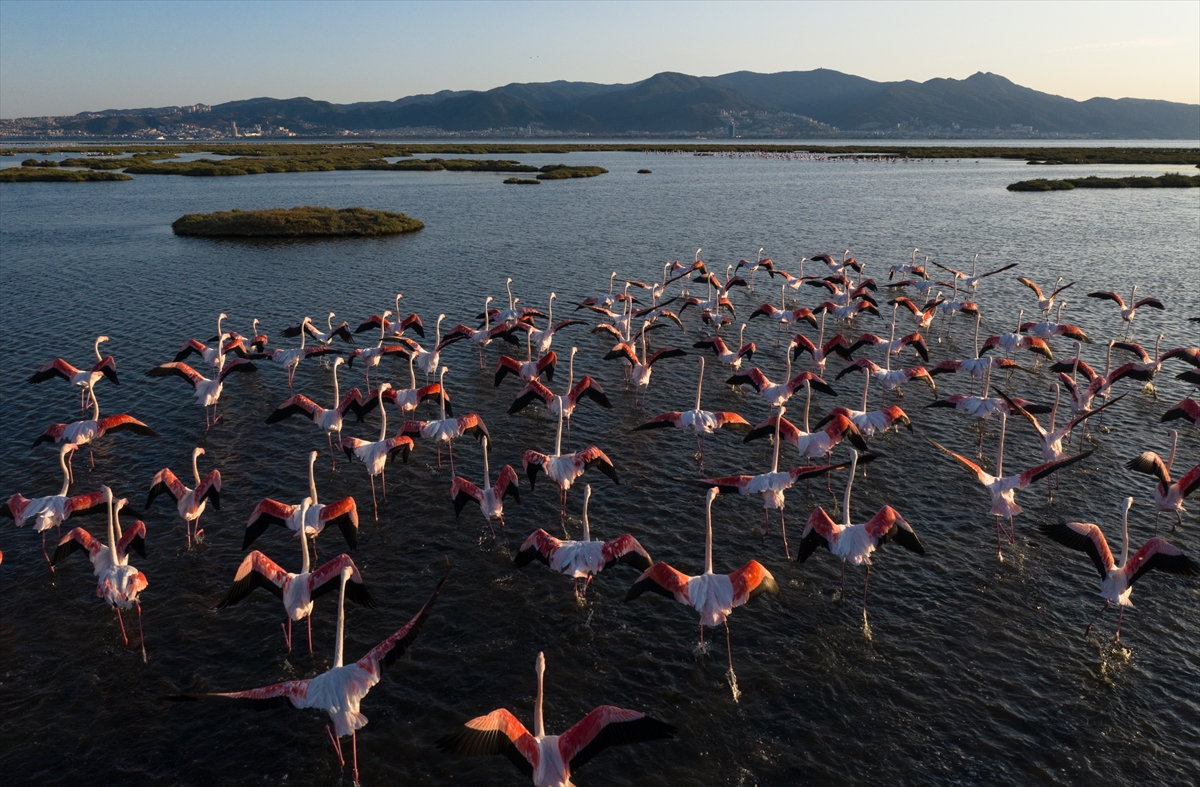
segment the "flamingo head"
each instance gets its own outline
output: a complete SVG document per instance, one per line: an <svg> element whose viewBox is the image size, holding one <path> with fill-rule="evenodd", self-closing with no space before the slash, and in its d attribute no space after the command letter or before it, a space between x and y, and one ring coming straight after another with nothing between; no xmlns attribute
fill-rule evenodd
<svg viewBox="0 0 1200 787"><path fill-rule="evenodd" d="M102 335L97 338L96 343L97 345L101 343L110 341L109 337L105 335Z"/></svg>
<svg viewBox="0 0 1200 787"><path fill-rule="evenodd" d="M334 359L333 364L333 369L336 370L338 366L342 365L344 363L344 359L339 356Z"/></svg>
<svg viewBox="0 0 1200 787"><path fill-rule="evenodd" d="M710 487L706 495L706 505L711 506L713 500L717 497L719 493L719 489L716 487Z"/></svg>
<svg viewBox="0 0 1200 787"><path fill-rule="evenodd" d="M228 319L228 315L224 313L220 313L218 317L219 322L221 320Z"/></svg>
<svg viewBox="0 0 1200 787"><path fill-rule="evenodd" d="M111 505L113 501L113 496L111 488L107 486L102 486L101 490L105 500L107 504Z"/></svg>
<svg viewBox="0 0 1200 787"><path fill-rule="evenodd" d="M193 451L193 459L206 454L205 448L200 447L195 447Z"/></svg>
<svg viewBox="0 0 1200 787"><path fill-rule="evenodd" d="M383 319L388 317L393 316L393 312L389 310L385 310L382 315Z"/></svg>
<svg viewBox="0 0 1200 787"><path fill-rule="evenodd" d="M543 652L539 652L535 662L535 669L538 676L539 680L543 677L545 670L545 658Z"/></svg>
<svg viewBox="0 0 1200 787"><path fill-rule="evenodd" d="M310 452L309 461L310 459L310 468L314 464L318 456L318 452L314 450Z"/></svg>
<svg viewBox="0 0 1200 787"><path fill-rule="evenodd" d="M576 355L578 351L577 347L573 346L571 349L571 356L572 358Z"/></svg>
<svg viewBox="0 0 1200 787"><path fill-rule="evenodd" d="M385 382L380 385L379 392L381 396L385 390L390 390L394 387L389 382Z"/></svg>
<svg viewBox="0 0 1200 787"><path fill-rule="evenodd" d="M115 513L117 513L128 504L128 498L118 498L113 501L114 505Z"/></svg>

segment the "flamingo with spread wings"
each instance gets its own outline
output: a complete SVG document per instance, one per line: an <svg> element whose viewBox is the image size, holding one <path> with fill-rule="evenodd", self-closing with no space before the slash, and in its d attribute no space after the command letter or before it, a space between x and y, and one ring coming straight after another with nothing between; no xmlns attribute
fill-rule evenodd
<svg viewBox="0 0 1200 787"><path fill-rule="evenodd" d="M64 443L59 449L59 461L63 474L63 482L58 494L28 499L19 493L12 494L0 507L0 515L12 519L17 527L23 527L30 518L34 519L33 531L42 534L42 552L53 569L53 563L45 549L45 532L52 527L59 528L63 522L72 517L102 513L104 504L102 491L82 495L68 496L71 475L67 460L69 455L76 450L76 446Z"/></svg>
<svg viewBox="0 0 1200 787"><path fill-rule="evenodd" d="M1172 440L1171 450L1168 458L1165 462L1155 451L1147 451L1130 460L1126 466L1134 471L1154 476L1158 482L1155 486L1154 493L1156 514L1155 523L1155 531L1157 536L1160 515L1164 512L1176 513L1177 523L1171 527L1173 533L1177 525L1182 524L1181 514L1186 511L1183 500L1200 486L1200 464L1195 466L1176 481L1172 482L1171 471L1176 455L1179 435L1176 430L1167 430Z"/></svg>
<svg viewBox="0 0 1200 787"><path fill-rule="evenodd" d="M382 383L378 392L381 426L380 435L377 441L371 442L352 437L343 437L340 445L348 458L360 460L367 469L371 482L375 518L378 522L378 507L374 481L376 475L381 476L381 487L386 502L386 463L399 455L405 463L414 446L413 440L408 436L401 433L391 438L387 438L387 417L382 402L385 392L391 388L390 383Z"/></svg>
<svg viewBox="0 0 1200 787"><path fill-rule="evenodd" d="M560 499L560 518L565 519L566 495L571 486L587 469L595 467L619 485L619 479L615 467L607 455L594 445L576 452L562 454L561 449L564 408L562 397L558 397L558 422L555 451L552 456L528 449L523 456L523 469L533 490L538 472L543 473L556 483L559 489Z"/></svg>
<svg viewBox="0 0 1200 787"><path fill-rule="evenodd" d="M339 357L333 360L334 407L325 409L303 395L297 394L287 399L266 419L266 423L273 424L295 415L305 416L326 433L331 461L331 466L335 465L332 441L332 434L337 433L340 441L344 417L347 412L353 412L360 423L363 418L363 402L362 395L358 388L354 388L343 398L339 398L338 369L345 361Z"/></svg>
<svg viewBox="0 0 1200 787"><path fill-rule="evenodd" d="M182 362L171 362L160 365L147 371L146 376L157 377L176 376L190 383L194 390L196 401L205 408L206 428L216 424L219 418L216 414L217 403L221 395L226 378L233 373L257 372L257 367L247 359L236 358L221 368L215 379L209 379L200 374L187 364ZM213 407L210 421L209 407Z"/></svg>
<svg viewBox="0 0 1200 787"><path fill-rule="evenodd" d="M203 538L203 529L198 526L198 521L210 499L215 509L220 511L221 475L219 469L213 469L202 480L198 470L197 458L205 453L205 449L197 446L192 453L192 465L195 487L190 489L182 484L169 468L163 468L153 477L145 506L147 510L159 495L165 493L175 502L180 517L184 519L187 536L187 543L189 550L194 539L199 544Z"/></svg>
<svg viewBox="0 0 1200 787"><path fill-rule="evenodd" d="M87 392L90 386L102 378L106 378L115 385L119 384L115 360L111 355L102 357L99 352L99 344L109 341L109 336L99 336L94 343L94 353L98 361L86 370L81 370L68 363L60 357L45 365L30 377L27 382L33 384L39 383L54 377L59 377L81 388L81 412L85 409Z"/></svg>
<svg viewBox="0 0 1200 787"><path fill-rule="evenodd" d="M486 433L483 437L484 484L482 488L459 476L455 476L451 485L450 495L454 505L457 518L468 501L475 500L492 531L493 538L495 534L491 524L491 519L498 519L504 527L503 500L510 495L520 504L519 479L512 465L506 465L502 468L495 486L491 485L488 461L488 438Z"/></svg>
<svg viewBox="0 0 1200 787"><path fill-rule="evenodd" d="M440 398L440 415L438 419L428 420L413 420L405 421L401 429L402 434L410 438L415 437L435 441L438 445L438 466L440 467L440 447L443 442L448 446L452 473L454 472L453 441L465 434L470 434L480 441L489 436L487 428L481 417L473 412L456 418L449 416L446 410L446 398L443 394ZM445 392L444 379L447 368L443 365L439 374L439 384L441 391Z"/></svg>
<svg viewBox="0 0 1200 787"><path fill-rule="evenodd" d="M266 497L256 505L247 522L242 549L246 549L273 524L286 527L297 535L302 530L313 539L314 557L316 553L315 538L329 525L336 527L340 530L348 546L352 549L356 548L359 522L356 502L351 495L326 505L319 502L314 475L314 465L319 452L311 451L309 458L309 506L305 509L301 504L288 505Z"/></svg>

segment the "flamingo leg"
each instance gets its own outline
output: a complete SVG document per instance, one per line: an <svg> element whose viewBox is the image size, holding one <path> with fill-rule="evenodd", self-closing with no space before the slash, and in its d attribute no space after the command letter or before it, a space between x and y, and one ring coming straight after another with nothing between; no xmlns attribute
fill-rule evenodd
<svg viewBox="0 0 1200 787"><path fill-rule="evenodd" d="M1107 600L1105 604L1101 609L1089 622L1085 630L1084 636L1087 636L1095 622L1100 616L1110 605L1111 601Z"/></svg>
<svg viewBox="0 0 1200 787"><path fill-rule="evenodd" d="M1180 512L1176 510L1177 521L1176 525L1172 525L1172 533L1176 532L1175 531L1177 526L1182 524L1182 520ZM1157 524L1156 526L1156 534L1157 532Z"/></svg>
<svg viewBox="0 0 1200 787"><path fill-rule="evenodd" d="M375 520L378 521L378 508L373 475L368 477L370 477L372 489L373 503Z"/></svg>
<svg viewBox="0 0 1200 787"><path fill-rule="evenodd" d="M439 470L441 467L441 462L440 441L437 448L438 466Z"/></svg>
<svg viewBox="0 0 1200 787"><path fill-rule="evenodd" d="M727 645L727 654L729 670L729 676L734 692L735 702L737 697L736 678L733 668L731 646L731 639L727 619L725 622L725 626Z"/></svg>
<svg viewBox="0 0 1200 787"><path fill-rule="evenodd" d="M359 779L357 763L356 731L352 731L352 748L353 770L353 782L356 787L359 785Z"/></svg>
<svg viewBox="0 0 1200 787"><path fill-rule="evenodd" d="M119 607L115 607L118 617L120 628L125 645L128 647L129 641L124 628L122 615Z"/></svg>
<svg viewBox="0 0 1200 787"><path fill-rule="evenodd" d="M327 441L329 448L331 460L331 470L336 470L336 460L332 444L331 434L327 432Z"/></svg>
<svg viewBox="0 0 1200 787"><path fill-rule="evenodd" d="M567 418L566 421L568 436L568 449L569 453L572 450L571 445L571 430L570 423L571 423L569 418Z"/></svg>
<svg viewBox="0 0 1200 787"><path fill-rule="evenodd" d="M997 515L994 519L996 534L997 552L998 560L1003 563L1003 557L1001 547L1001 542L1000 535L1001 529L1000 520Z"/></svg>
<svg viewBox="0 0 1200 787"><path fill-rule="evenodd" d="M1155 525L1155 536L1157 536L1159 531L1159 520L1161 515L1161 511L1156 512ZM1174 526L1173 531L1174 533Z"/></svg>
<svg viewBox="0 0 1200 787"><path fill-rule="evenodd" d="M53 574L56 571L46 551L45 544L45 530L42 533L42 548L43 554Z"/></svg>
<svg viewBox="0 0 1200 787"><path fill-rule="evenodd" d="M785 549L785 556L790 562L790 552L786 536L785 514L783 508L780 509L781 519L781 530L783 542Z"/></svg>
<svg viewBox="0 0 1200 787"><path fill-rule="evenodd" d="M864 618L865 620L869 584L870 566L866 565L866 572L864 584L863 606Z"/></svg>
<svg viewBox="0 0 1200 787"><path fill-rule="evenodd" d="M1123 616L1123 612L1124 606L1119 607L1118 620L1118 624L1115 637L1115 642L1119 642L1120 638L1120 633L1121 623Z"/></svg>
<svg viewBox="0 0 1200 787"><path fill-rule="evenodd" d="M328 724L326 726L326 731L335 749L335 752L339 759L340 766L344 767L344 760L339 740L334 734Z"/></svg>
<svg viewBox="0 0 1200 787"><path fill-rule="evenodd" d="M311 621L311 614L306 617L307 624L308 642L310 654L310 658L313 654L312 638Z"/></svg>
<svg viewBox="0 0 1200 787"><path fill-rule="evenodd" d="M287 620L286 625L281 623L281 628L284 628L284 634L288 652L290 653L292 648L292 622L290 616Z"/></svg>
<svg viewBox="0 0 1200 787"><path fill-rule="evenodd" d="M140 644L144 664L146 661L146 653L144 641L144 633L142 625L142 621L140 601L135 602L138 614L139 634Z"/></svg>
<svg viewBox="0 0 1200 787"><path fill-rule="evenodd" d="M841 585L840 602L844 605L845 578L845 560L842 560L841 567Z"/></svg>

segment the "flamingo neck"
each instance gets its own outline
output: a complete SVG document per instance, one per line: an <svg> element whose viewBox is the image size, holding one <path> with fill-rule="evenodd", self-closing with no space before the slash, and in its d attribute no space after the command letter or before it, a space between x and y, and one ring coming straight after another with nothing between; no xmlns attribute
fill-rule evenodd
<svg viewBox="0 0 1200 787"><path fill-rule="evenodd" d="M806 386L807 390L806 395L806 400L804 414L804 430L806 434L810 433L809 422L809 417L812 393L811 380L806 380Z"/></svg>
<svg viewBox="0 0 1200 787"><path fill-rule="evenodd" d="M335 646L334 663L333 668L341 668L343 664L345 588L348 580L349 571L348 568L343 570L341 586L339 594L337 636Z"/></svg>
<svg viewBox="0 0 1200 787"><path fill-rule="evenodd" d="M1111 362L1111 355L1112 343L1110 342L1107 352L1106 356L1106 360L1104 377L1107 378L1110 370Z"/></svg>
<svg viewBox="0 0 1200 787"><path fill-rule="evenodd" d="M1050 416L1049 432L1053 432L1055 429L1056 417L1061 395L1061 388L1055 383L1055 399Z"/></svg>
<svg viewBox="0 0 1200 787"><path fill-rule="evenodd" d="M821 320L817 344L819 349L823 348L823 342L825 323L825 318L828 311L822 311L821 316Z"/></svg>
<svg viewBox="0 0 1200 787"><path fill-rule="evenodd" d="M562 397L558 396L558 421L555 453L555 457L561 456L561 444L563 420L563 413L564 405Z"/></svg>
<svg viewBox="0 0 1200 787"><path fill-rule="evenodd" d="M567 392L571 390L573 383L573 367L575 352L573 347L569 362L569 368L567 386Z"/></svg>
<svg viewBox="0 0 1200 787"><path fill-rule="evenodd" d="M60 464L63 474L63 481L61 489L58 496L62 497L66 495L69 489L70 475L66 460L66 456L68 452L65 447L60 452Z"/></svg>
<svg viewBox="0 0 1200 787"><path fill-rule="evenodd" d="M544 658L540 653L537 666L538 691L537 698L534 710L534 735L535 739L540 740L545 737L545 732L543 716L543 697L544 689L543 685L544 667Z"/></svg>
<svg viewBox="0 0 1200 787"><path fill-rule="evenodd" d="M981 312L977 316L977 321L974 335L975 357L977 360L980 356L979 345L979 337L981 321Z"/></svg>
<svg viewBox="0 0 1200 787"><path fill-rule="evenodd" d="M549 329L553 324L553 303L555 299L555 295L556 294L552 293L549 299L548 309L547 326Z"/></svg>
<svg viewBox="0 0 1200 787"><path fill-rule="evenodd" d="M780 449L780 434L781 424L784 416L785 408L781 407L778 414L774 439L774 444L772 468L771 473L778 473L778 464Z"/></svg>
<svg viewBox="0 0 1200 787"><path fill-rule="evenodd" d="M381 414L381 430L379 439L380 443L386 439L387 429L387 425L386 410L384 406L383 396L384 390L382 385L379 392L379 407Z"/></svg>
<svg viewBox="0 0 1200 787"><path fill-rule="evenodd" d="M1173 438L1172 446L1169 457L1166 463L1167 472L1169 472L1173 464L1175 458L1178 441L1178 432L1175 432Z"/></svg>
<svg viewBox="0 0 1200 787"><path fill-rule="evenodd" d="M309 574L311 569L309 552L307 542L308 539L304 522L307 512L311 506L303 505L301 513L301 525L299 534L302 547L302 563L301 574L305 575Z"/></svg>
<svg viewBox="0 0 1200 787"><path fill-rule="evenodd" d="M850 510L850 505L852 486L856 471L858 456L858 452L852 449L851 453L852 457L851 462L850 472L845 491L843 501L842 524L849 527L851 523Z"/></svg>
<svg viewBox="0 0 1200 787"><path fill-rule="evenodd" d="M739 330L739 335L738 348L739 352L744 345L744 331L747 324L743 323Z"/></svg>
<svg viewBox="0 0 1200 787"><path fill-rule="evenodd" d="M711 506L715 495L710 494L708 498L706 510L706 532L705 553L704 574L709 575L713 574L712 548L712 527Z"/></svg>
<svg viewBox="0 0 1200 787"><path fill-rule="evenodd" d="M192 465L194 480L197 487L200 483L200 475L198 471L198 453L193 452L192 459Z"/></svg>
<svg viewBox="0 0 1200 787"><path fill-rule="evenodd" d="M586 543L591 541L590 534L590 525L588 515L588 509L591 493L590 483L585 489L585 496L582 519L583 527L583 539Z"/></svg>
<svg viewBox="0 0 1200 787"><path fill-rule="evenodd" d="M511 289L511 279L506 282L506 288L508 296L509 308L510 311L514 309L514 303L512 294Z"/></svg>
<svg viewBox="0 0 1200 787"><path fill-rule="evenodd" d="M414 364L415 353L410 353L409 356L410 380L410 389L413 390L417 388L415 375ZM336 384L336 377L335 382Z"/></svg>
<svg viewBox="0 0 1200 787"><path fill-rule="evenodd" d="M315 486L314 467L317 456L317 452L314 451L310 453L309 474L309 486L312 505L318 505L318 498L317 491Z"/></svg>
<svg viewBox="0 0 1200 787"><path fill-rule="evenodd" d="M1161 334L1156 340L1155 349L1155 363L1158 363L1160 359L1160 347L1162 336Z"/></svg>
<svg viewBox="0 0 1200 787"><path fill-rule="evenodd" d="M98 337L94 344L94 353L98 361L102 360L102 356L99 352L99 344L101 343L101 339Z"/></svg>
<svg viewBox="0 0 1200 787"><path fill-rule="evenodd" d="M441 341L440 334L440 327L442 322L444 318L444 315L440 315L436 323L435 334L435 351L438 344L439 345Z"/></svg>
<svg viewBox="0 0 1200 787"><path fill-rule="evenodd" d="M696 412L700 410L704 368L704 360L701 356L700 361L700 370L698 384L696 393L695 408Z"/></svg>
<svg viewBox="0 0 1200 787"><path fill-rule="evenodd" d="M113 561L115 564L118 560L115 532L115 527L113 507L113 502L110 496L107 500L108 518L108 544Z"/></svg>
<svg viewBox="0 0 1200 787"><path fill-rule="evenodd" d="M443 366L439 379L439 388L441 389L439 393L440 417L442 421L446 420L445 405L446 398L445 394L444 385L445 367Z"/></svg>
<svg viewBox="0 0 1200 787"><path fill-rule="evenodd" d="M334 390L333 407L336 408L339 406L340 394L338 378L338 369L341 364L335 364L333 368L333 384Z"/></svg>
<svg viewBox="0 0 1200 787"><path fill-rule="evenodd" d="M302 321L300 335L301 339L300 350L305 348L306 333L307 335L306 324L307 320ZM218 351L220 354L220 339L218 342ZM382 344L382 335L383 331L381 327L381 335L380 344Z"/></svg>
<svg viewBox="0 0 1200 787"><path fill-rule="evenodd" d="M99 410L98 401L95 396L94 391L94 385L89 382L89 394L92 401L92 420L99 421Z"/></svg>
<svg viewBox="0 0 1200 787"><path fill-rule="evenodd" d="M1123 512L1122 531L1122 549L1120 567L1122 568L1126 565L1128 558L1129 545L1128 524L1128 514L1132 499L1127 499Z"/></svg>
<svg viewBox="0 0 1200 787"><path fill-rule="evenodd" d="M483 451L484 473L484 489L491 489L490 478L490 472L488 456L489 450L489 442L486 436L483 439Z"/></svg>
<svg viewBox="0 0 1200 787"><path fill-rule="evenodd" d="M864 376L864 385L860 410L865 413L867 408L869 385L871 375L867 372Z"/></svg>
<svg viewBox="0 0 1200 787"><path fill-rule="evenodd" d="M1006 428L1006 417L1002 412L1001 419L1001 428L997 452L996 473L997 478L1003 478L1003 453Z"/></svg>

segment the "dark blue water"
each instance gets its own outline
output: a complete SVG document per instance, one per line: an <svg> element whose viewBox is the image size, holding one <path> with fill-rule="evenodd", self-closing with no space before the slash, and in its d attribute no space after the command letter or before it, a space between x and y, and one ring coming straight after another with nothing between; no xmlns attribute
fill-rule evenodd
<svg viewBox="0 0 1200 787"><path fill-rule="evenodd" d="M48 423L78 418L78 393L61 380L30 387L23 380L56 355L82 366L97 334L109 334L122 383L97 387L103 414L129 412L155 427L161 440L115 434L96 445L94 471L79 457L74 492L109 486L141 508L153 473L167 465L186 478L192 447L206 447L200 470L222 469L222 510L204 513L205 544L190 551L169 500L143 512L149 534L143 609L149 663L121 642L114 613L96 598L89 564L74 555L52 576L30 529L0 528L0 766L15 782L336 784L350 777L338 768L318 714L164 702L171 692L239 690L318 673L331 665L337 602L319 599L312 619L316 657L284 651L281 604L263 590L232 609L213 610L233 578L248 513L263 496L296 503L306 492L307 451L326 445L309 422L263 423L288 391L283 371L264 362L258 375L230 379L220 402L226 418L210 431L184 382L143 376L190 338L208 339L222 310L243 334L256 316L276 347L283 327L333 311L354 325L404 292L403 311L467 323L511 275L522 302L543 308L552 289L563 314L570 300L605 288L609 272L648 280L698 247L715 270L764 249L793 274L800 256L849 248L878 281L915 246L949 266L1020 264L981 286L984 335L1004 332L1036 302L1014 277L1078 279L1062 315L1098 340L1083 357L1102 367L1104 342L1122 330L1114 306L1082 297L1095 288L1160 296L1168 310L1138 312L1136 340L1195 347L1200 196L1195 189L1013 194L1003 188L1032 169L1016 162L840 163L602 153L519 157L523 162L601 164L612 173L595 179L508 189L499 174L339 172L228 178L140 177L129 183L4 185L0 190L0 325L6 336L0 369L0 496L53 494L61 482L54 451L28 446ZM917 430L873 438L881 457L853 487L856 522L889 502L913 524L927 551L923 558L890 544L873 561L869 630L862 625L860 568L847 570L847 603L839 603L839 562L822 550L803 565L786 562L775 518L765 536L759 500L722 496L714 505L715 570L730 571L755 557L773 572L783 592L734 611L730 626L740 699L734 702L718 631L700 652L695 612L656 596L620 603L636 572L621 566L599 576L580 605L568 581L537 564L515 571L511 556L533 528L559 533L556 491L546 482L506 506L508 529L495 541L473 508L454 519L449 473L426 443L388 473L388 501L372 521L368 478L361 465L317 463L321 499L355 495L364 518L355 557L380 608L347 608L347 657L356 658L407 621L434 588L448 554L455 569L421 637L364 700L358 759L364 784L522 784L504 758L456 759L432 744L470 718L504 705L531 725L536 652L547 652L547 727L559 733L599 703L640 709L679 727L677 740L606 752L577 777L578 784L699 785L1016 782L1187 783L1200 762L1200 582L1158 574L1140 580L1117 647L1111 611L1085 639L1082 628L1102 603L1089 559L1040 537L1038 523L1093 520L1118 543L1120 500L1135 497L1130 526L1134 549L1153 533L1152 480L1122 467L1137 452L1170 449L1160 414L1188 392L1170 361L1150 394L1137 384L1087 440L1093 456L1065 473L1050 505L1044 483L1018 494L1017 544L998 563L986 493L920 434L974 457L975 425L957 412L925 409L930 392L914 383L901 402ZM616 408L579 407L572 440L600 445L619 468L620 487L596 474L589 519L597 537L633 532L654 558L698 574L703 560L703 494L690 435L629 430L657 412L691 406L695 359L667 360L656 368L645 410L636 408L604 340L576 327L555 339L559 353L578 345L576 372L600 379ZM401 210L427 222L421 233L383 240L251 243L176 238L169 223L187 212L310 204ZM492 475L530 448L553 450L555 421L542 409L506 416L517 385L492 386L493 346L485 372L466 342L443 353L456 412L479 412L493 434ZM708 475L769 470L772 448L723 433L707 440ZM726 372L709 359L704 406L737 411L755 424L769 414L761 400L722 385ZM816 504L833 511L845 480L835 477L832 496L820 482L788 493L791 547ZM755 319L747 332L769 377L783 378L785 357L771 326ZM1009 423L1005 470L1041 462L1030 427ZM971 355L970 320L958 320L945 343L931 337L932 362ZM297 390L328 404L331 372L310 360L297 373ZM1006 390L1048 404L1051 379L1042 363L1034 375L1015 374ZM291 571L300 567L295 541L274 530L255 545ZM834 383L841 396L814 400L814 419L834 404L857 405L862 380L854 374ZM1182 422L1176 476L1200 460L1196 429ZM780 293L759 275L755 293L735 292L739 318ZM459 472L474 480L483 472L479 447L464 439L455 454ZM1195 558L1200 552L1197 518L1191 512L1170 539ZM690 309L685 337L672 327L654 338L689 347L704 331ZM1071 174L1161 173L1164 168L1084 167ZM578 538L582 487L569 495L570 532ZM342 550L334 532L317 541L322 561ZM982 450L992 467L999 424L989 424ZM385 360L385 375L407 387L406 365ZM375 439L378 415L345 433ZM941 377L942 393L965 392L967 381ZM853 330L885 331L882 319L866 317ZM357 364L341 386L363 385ZM99 535L103 520L79 522Z"/></svg>

